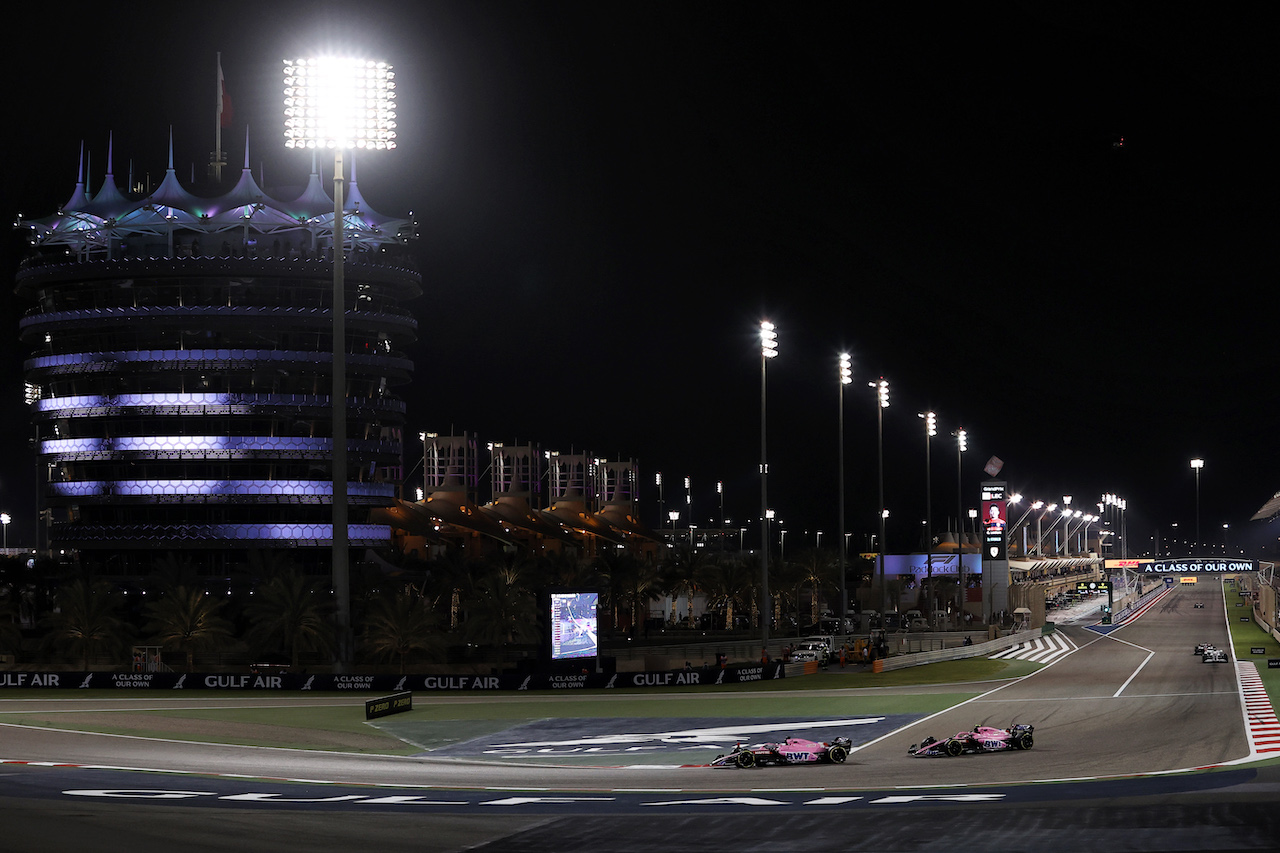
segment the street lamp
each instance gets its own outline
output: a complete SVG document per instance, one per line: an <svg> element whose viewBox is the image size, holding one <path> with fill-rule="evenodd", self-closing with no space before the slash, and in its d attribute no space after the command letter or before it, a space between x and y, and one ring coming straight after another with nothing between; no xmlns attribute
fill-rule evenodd
<svg viewBox="0 0 1280 853"><path fill-rule="evenodd" d="M878 381L868 383L869 387L875 389L877 401L878 471L879 529L878 556L878 574L882 593L881 602L881 618L885 620L888 609L888 594L884 576L885 520L887 515L884 498L883 449L883 410L890 406L890 383L882 376Z"/></svg>
<svg viewBox="0 0 1280 853"><path fill-rule="evenodd" d="M0 513L0 523L3 527L3 547L7 552L7 529L12 520L11 516L7 513Z"/></svg>
<svg viewBox="0 0 1280 853"><path fill-rule="evenodd" d="M774 324L766 320L760 323L761 355L761 451L760 456L762 533L762 575L761 598L762 622L762 645L767 646L769 635L770 606L768 556L769 555L767 495L767 477L768 473L767 458L766 403L767 372L766 367L768 361L778 356L777 335Z"/></svg>
<svg viewBox="0 0 1280 853"><path fill-rule="evenodd" d="M1196 520L1195 535L1195 542L1192 553L1194 554L1198 553L1200 538L1200 475L1204 465L1204 460L1200 458L1193 458L1190 462L1190 466L1193 470L1195 475L1196 491L1196 507L1195 516Z"/></svg>
<svg viewBox="0 0 1280 853"><path fill-rule="evenodd" d="M355 58L324 56L284 61L285 131L286 148L329 149L334 152L334 181L332 335L332 374L331 397L332 429L332 581L335 593L339 665L347 664L353 656L350 613L347 444L343 210L344 171L343 152L349 149L385 150L396 147L393 71L386 63Z"/></svg>
<svg viewBox="0 0 1280 853"><path fill-rule="evenodd" d="M659 494L659 520L665 515L665 505L663 489L663 480L661 472L655 472L655 484L658 488Z"/></svg>
<svg viewBox="0 0 1280 853"><path fill-rule="evenodd" d="M845 518L844 411L844 387L852 382L851 357L848 353L840 353L838 360L838 452L837 456L838 478L838 510L839 526L838 561L840 600L840 631L844 633L847 617L847 594L846 583L847 539L845 529Z"/></svg>
<svg viewBox="0 0 1280 853"><path fill-rule="evenodd" d="M726 522L724 510L723 481L717 481L716 487L720 505L720 523L719 538L720 550L724 550L724 530L726 526Z"/></svg>
<svg viewBox="0 0 1280 853"><path fill-rule="evenodd" d="M691 481L690 477L684 477L684 486L686 490L686 511L689 524L692 530L694 517L692 512L691 489ZM691 548L692 546L692 531L690 536Z"/></svg>

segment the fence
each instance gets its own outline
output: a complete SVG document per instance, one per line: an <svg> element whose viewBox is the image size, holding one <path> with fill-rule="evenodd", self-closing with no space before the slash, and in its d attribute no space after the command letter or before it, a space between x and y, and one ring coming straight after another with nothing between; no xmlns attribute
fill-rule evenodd
<svg viewBox="0 0 1280 853"><path fill-rule="evenodd" d="M985 656L1048 634L1055 630L1051 622L1042 628L1024 630L978 644L894 656L875 661L872 671L881 672L900 669L932 663Z"/></svg>

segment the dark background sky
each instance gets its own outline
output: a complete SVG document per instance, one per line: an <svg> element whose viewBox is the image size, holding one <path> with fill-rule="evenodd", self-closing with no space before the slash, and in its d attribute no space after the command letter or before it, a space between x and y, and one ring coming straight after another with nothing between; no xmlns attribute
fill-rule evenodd
<svg viewBox="0 0 1280 853"><path fill-rule="evenodd" d="M999 455L1011 490L1052 501L1067 493L1088 507L1105 491L1128 498L1131 542L1195 525L1194 455L1206 458L1200 496L1202 537L1274 549L1280 530L1247 520L1280 486L1277 450L1274 114L1278 73L1253 6L1161 12L1037 3L1000 14L861 4L454 2L276 3L141 3L23 8L13 26L6 104L4 213L45 217L72 193L80 141L91 150L93 191L102 181L108 132L115 132L115 174L162 177L170 126L179 176L201 175L213 144L214 55L219 51L236 118L224 141L233 166L242 163L247 123L252 166L270 188L303 184L310 159L282 148L281 59L326 49L386 58L397 70L400 147L358 160L360 191L381 213L418 216L426 295L412 306L422 325L408 431L466 429L486 440L523 441L639 461L649 522L658 520L653 472L663 471L668 504L683 501L682 477L692 476L698 524L718 515L715 481L724 480L726 513L736 521L759 515L759 324L766 316L778 325L781 353L768 372L770 502L791 532L788 547L836 530L837 353L853 353L856 374L845 398L848 526L859 549L875 526L876 408L867 382L884 374L894 385L884 424L890 548L914 548L924 509L924 438L917 412L936 408L942 431L933 444L935 520L956 512L956 462L951 430L969 430L965 507L974 506L983 462ZM15 335L0 335L5 452L0 460L0 507L15 515L10 544L31 542L34 486ZM0 308L12 331L23 308L5 288ZM7 239L4 262L10 281L20 245Z"/></svg>

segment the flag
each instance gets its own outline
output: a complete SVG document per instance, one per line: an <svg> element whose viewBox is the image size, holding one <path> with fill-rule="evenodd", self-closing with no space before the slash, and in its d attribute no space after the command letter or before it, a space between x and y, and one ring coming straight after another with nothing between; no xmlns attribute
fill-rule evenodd
<svg viewBox="0 0 1280 853"><path fill-rule="evenodd" d="M225 82L221 65L219 52L217 60L217 78L218 88L216 108L220 127L230 127L234 116L231 100L226 91Z"/></svg>

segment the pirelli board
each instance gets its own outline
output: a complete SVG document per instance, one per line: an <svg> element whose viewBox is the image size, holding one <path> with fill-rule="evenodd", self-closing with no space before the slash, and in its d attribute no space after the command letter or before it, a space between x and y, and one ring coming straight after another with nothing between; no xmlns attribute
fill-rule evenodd
<svg viewBox="0 0 1280 853"><path fill-rule="evenodd" d="M366 720L372 719L406 711L412 710L412 693L407 691L388 696L367 700L365 706Z"/></svg>
<svg viewBox="0 0 1280 853"><path fill-rule="evenodd" d="M1258 564L1257 560L1237 559L1191 558L1171 558L1142 563L1143 574L1175 574L1180 575L1203 574L1231 574L1258 571Z"/></svg>

